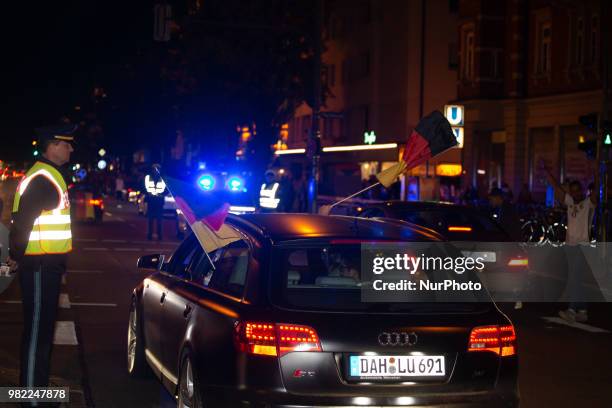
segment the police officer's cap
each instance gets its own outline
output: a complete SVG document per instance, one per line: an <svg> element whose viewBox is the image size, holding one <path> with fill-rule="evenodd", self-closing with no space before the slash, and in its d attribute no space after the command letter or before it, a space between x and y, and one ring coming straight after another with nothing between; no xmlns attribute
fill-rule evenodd
<svg viewBox="0 0 612 408"><path fill-rule="evenodd" d="M48 141L63 141L71 143L74 143L74 134L76 131L78 126L74 124L61 124L57 125L53 125L42 127L35 129L36 133L38 137L38 141L41 143Z"/></svg>

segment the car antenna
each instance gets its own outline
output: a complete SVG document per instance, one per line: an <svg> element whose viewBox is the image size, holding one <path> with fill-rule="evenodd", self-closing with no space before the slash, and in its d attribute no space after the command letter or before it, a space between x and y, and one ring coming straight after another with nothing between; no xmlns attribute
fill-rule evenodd
<svg viewBox="0 0 612 408"><path fill-rule="evenodd" d="M363 193L364 192L369 190L381 184L382 183L378 182L376 183L371 185L359 191L329 205L325 205L321 206L319 210L319 214L324 215L329 215L334 207L342 203Z"/></svg>

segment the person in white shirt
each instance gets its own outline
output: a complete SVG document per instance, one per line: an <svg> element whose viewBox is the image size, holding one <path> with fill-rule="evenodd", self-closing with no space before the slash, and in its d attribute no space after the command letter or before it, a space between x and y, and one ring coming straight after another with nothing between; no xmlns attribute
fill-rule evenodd
<svg viewBox="0 0 612 408"><path fill-rule="evenodd" d="M540 165L546 171L548 182L554 187L556 199L567 206L567 226L565 250L568 262L568 283L570 302L568 309L559 312L560 317L569 322L586 322L588 318L586 303L582 302L583 298L581 289L583 278L590 273L590 267L584 255L582 246L588 246L590 242L590 228L592 224L593 216L597 203L596 191L598 191L597 177L589 196L587 197L581 183L575 180L570 182L567 187L560 184L552 175L549 170L541 160Z"/></svg>

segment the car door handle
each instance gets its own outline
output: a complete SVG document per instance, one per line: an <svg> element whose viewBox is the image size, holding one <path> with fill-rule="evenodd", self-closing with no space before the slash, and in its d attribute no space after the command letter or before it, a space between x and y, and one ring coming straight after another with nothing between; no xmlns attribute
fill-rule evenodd
<svg viewBox="0 0 612 408"><path fill-rule="evenodd" d="M160 303L164 303L166 295L165 291L164 294L163 292L160 299Z"/></svg>
<svg viewBox="0 0 612 408"><path fill-rule="evenodd" d="M188 304L184 306L186 307L185 308L183 314L186 319L192 311L192 307Z"/></svg>

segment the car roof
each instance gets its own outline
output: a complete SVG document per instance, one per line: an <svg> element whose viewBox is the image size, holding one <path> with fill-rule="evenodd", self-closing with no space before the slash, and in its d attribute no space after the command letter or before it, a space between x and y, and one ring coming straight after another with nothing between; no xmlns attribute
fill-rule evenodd
<svg viewBox="0 0 612 408"><path fill-rule="evenodd" d="M235 216L228 216L228 222L240 228L246 229L253 233L269 237L274 241L280 241L310 238L338 238L410 241L440 241L440 236L434 232L412 226L408 223L343 216L327 216L314 214L292 213L258 213Z"/></svg>
<svg viewBox="0 0 612 408"><path fill-rule="evenodd" d="M474 208L449 202L437 201L411 201L391 200L368 205L361 206L366 208L373 207L388 207L395 210L412 209L416 210L433 209L437 209L442 210L447 209L466 211L475 211Z"/></svg>

